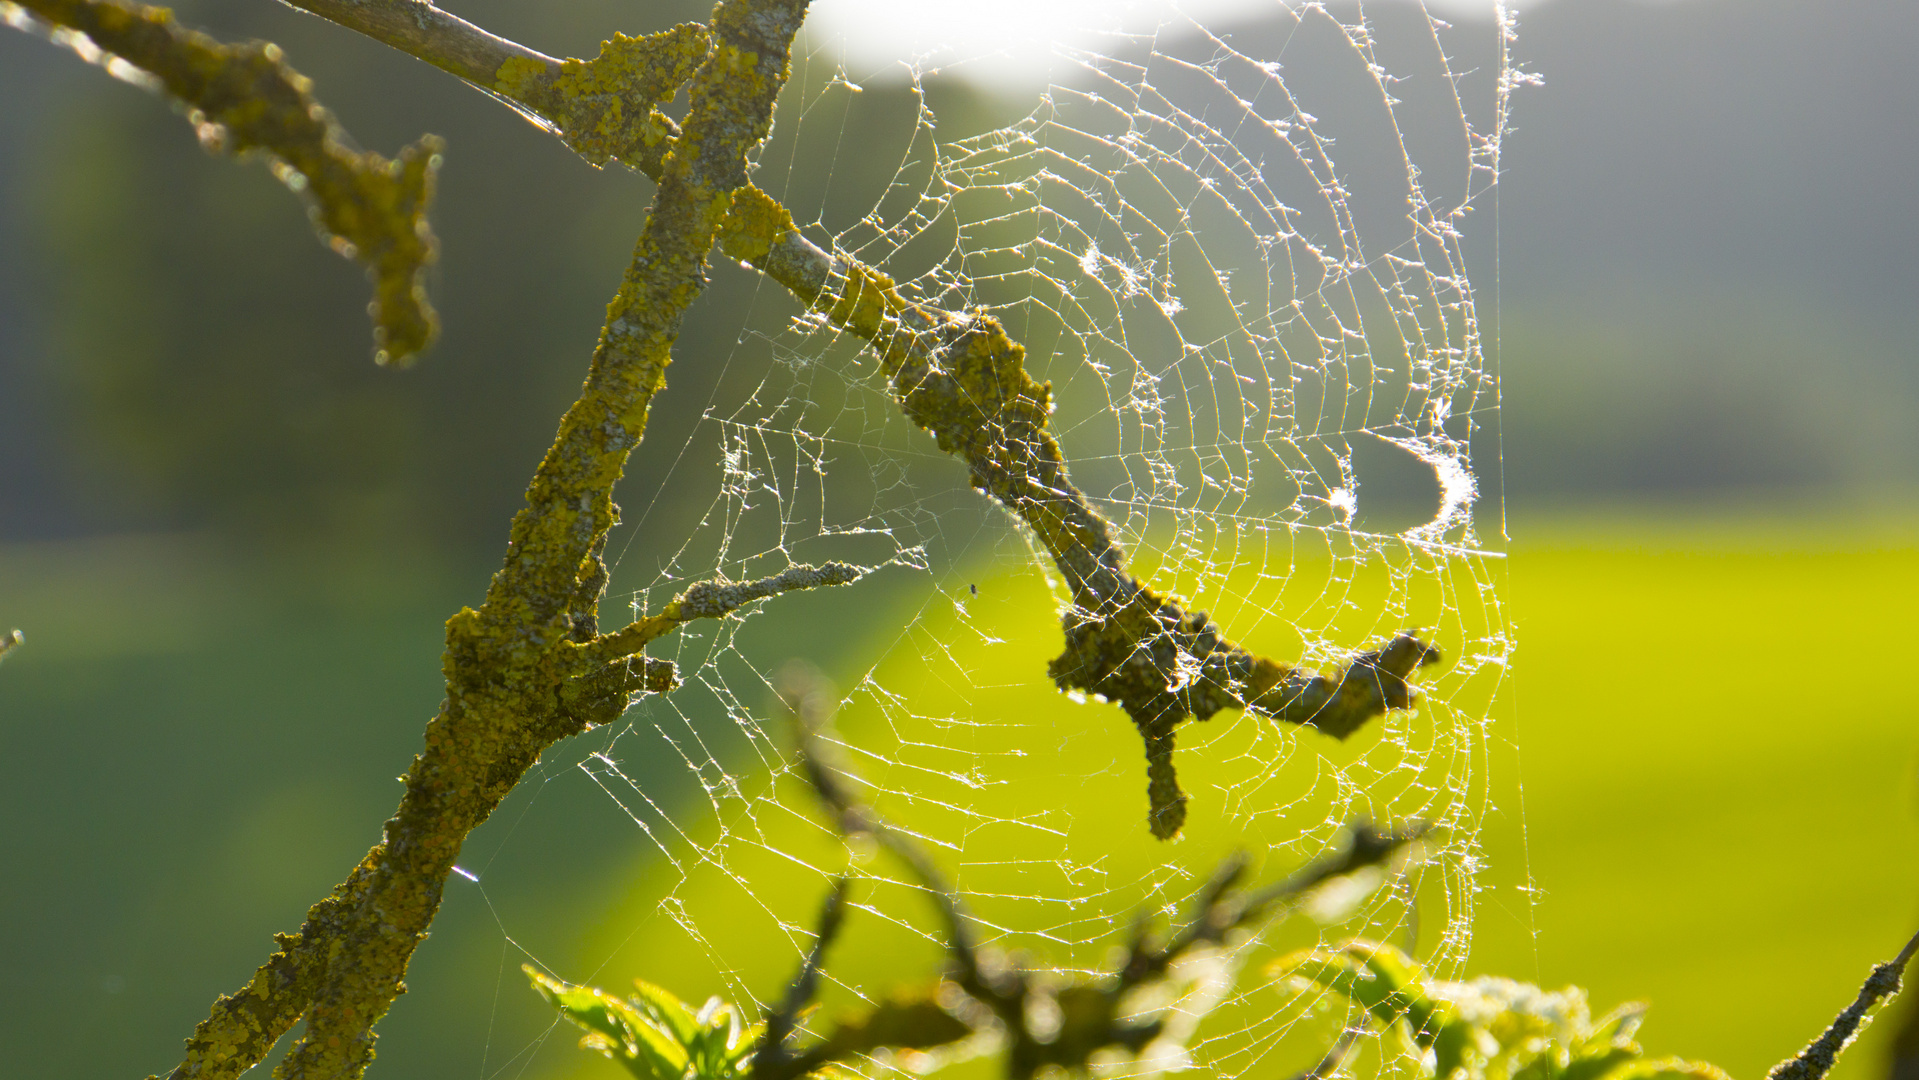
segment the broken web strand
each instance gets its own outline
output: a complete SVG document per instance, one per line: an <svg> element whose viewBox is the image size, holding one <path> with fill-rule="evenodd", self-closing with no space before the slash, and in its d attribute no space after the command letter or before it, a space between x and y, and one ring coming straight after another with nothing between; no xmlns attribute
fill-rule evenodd
<svg viewBox="0 0 1919 1080"><path fill-rule="evenodd" d="M867 216L837 228L816 220L808 232L900 278L907 294L956 311L983 305L999 315L1059 396L1053 423L1077 481L1120 528L1141 578L1213 614L1234 638L1322 670L1405 626L1432 636L1448 663L1423 677L1420 709L1376 720L1347 744L1239 713L1181 727L1178 762L1195 810L1179 845L1157 845L1145 836L1139 740L1117 707L1068 701L1043 676L1069 596L1036 542L964 490L964 469L906 423L859 347L814 315L760 341L775 362L738 404L710 409L703 431L719 449L717 494L696 530L634 602L644 613L699 579L747 580L838 556L910 583L881 597L844 686L837 740L871 804L924 841L981 921L981 941L1064 979L1097 974L1139 910L1177 912L1221 856L1240 843L1266 854L1266 880L1322 852L1350 817L1419 818L1439 825L1422 862L1325 928L1299 918L1243 950L1247 971L1285 947L1403 931L1417 894L1421 957L1439 974L1457 967L1469 946L1480 824L1488 808L1487 717L1511 646L1487 555L1473 536L1465 452L1475 418L1496 406L1496 384L1484 370L1459 234L1463 210L1491 184L1507 84L1499 83L1492 137L1474 130L1454 95L1457 191L1436 197L1392 115L1402 92L1378 58L1382 31L1316 6L1279 14L1278 48L1184 25L1068 56L1080 67L1024 121L984 136L942 144L923 99L893 179ZM941 942L922 889L885 856L847 849L792 771L791 743L769 688L784 657L742 641L751 618L693 626L651 650L679 662L687 689L645 702L581 769L631 816L641 846L653 848L602 973L686 979L674 992L766 1005L811 943L810 922L831 876L851 866L861 878L846 939L827 960L828 998L868 1000L939 969ZM1198 1021L1191 1057L1223 1076L1294 1065L1323 1047L1338 1021L1247 980ZM1366 529L1368 498L1353 446L1379 438L1432 467L1439 496L1432 518L1395 532ZM1315 34L1359 66L1385 128L1336 115L1286 76ZM1405 202L1395 216L1348 187L1381 129ZM1422 15L1413 25L1439 46L1445 29ZM948 237L946 252L926 266L925 243ZM661 758L681 773L679 784L658 782ZM755 307L792 310L763 289Z"/></svg>

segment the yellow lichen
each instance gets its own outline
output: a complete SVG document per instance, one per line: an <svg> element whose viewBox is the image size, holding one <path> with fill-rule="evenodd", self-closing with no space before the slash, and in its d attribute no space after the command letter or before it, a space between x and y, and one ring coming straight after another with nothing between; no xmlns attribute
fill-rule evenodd
<svg viewBox="0 0 1919 1080"><path fill-rule="evenodd" d="M567 59L555 70L532 59L513 57L502 63L495 76L495 90L540 112L559 129L570 146L596 166L633 152L638 147L659 141L656 126L651 122L655 107L670 100L710 52L710 38L705 28L696 24L682 24L654 34L635 38L618 33L604 43L596 60Z"/></svg>
<svg viewBox="0 0 1919 1080"><path fill-rule="evenodd" d="M722 250L731 258L756 265L765 260L775 244L795 229L792 218L784 206L755 187L748 186L735 193L729 212L720 229L719 240Z"/></svg>
<svg viewBox="0 0 1919 1080"><path fill-rule="evenodd" d="M517 100L536 92L547 70L546 65L529 57L515 55L507 58L495 73L495 81L492 88L509 98Z"/></svg>

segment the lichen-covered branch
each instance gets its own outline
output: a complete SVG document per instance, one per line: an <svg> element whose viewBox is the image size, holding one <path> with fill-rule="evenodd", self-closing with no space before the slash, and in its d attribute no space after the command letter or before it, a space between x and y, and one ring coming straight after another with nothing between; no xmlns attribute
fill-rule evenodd
<svg viewBox="0 0 1919 1080"><path fill-rule="evenodd" d="M764 137L787 70L788 50L805 11L804 0L725 0L715 8L711 48L690 80L687 129L664 167L658 192L625 279L612 303L582 394L565 417L527 492L528 506L515 517L508 556L479 611L465 610L448 623L447 704L426 732L427 748L408 775L408 792L381 845L362 863L370 894L340 935L359 948L331 961L308 1014L308 1030L281 1070L288 1077L358 1075L371 1055L372 1027L398 992L407 960L434 913L447 874L466 834L488 815L547 745L564 732L549 707L558 656L573 627L569 606L581 580L599 571L595 548L617 518L610 491L643 433L651 400L661 387L683 313L705 284L706 254L735 189L745 180L745 154Z"/></svg>
<svg viewBox="0 0 1919 1080"><path fill-rule="evenodd" d="M720 619L749 603L787 592L821 587L852 584L868 573L869 569L833 560L819 567L796 563L778 574L745 583L711 581L694 584L657 613L635 621L620 630L582 643L573 653L575 663L602 665L639 652L646 644L694 619Z"/></svg>
<svg viewBox="0 0 1919 1080"><path fill-rule="evenodd" d="M1059 687L1091 692L1121 705L1142 733L1149 762L1149 825L1162 840L1179 833L1186 807L1171 764L1175 726L1189 718L1208 719L1223 708L1247 709L1343 738L1389 708L1407 708L1415 696L1408 679L1418 667L1438 661L1438 652L1410 635L1399 635L1381 649L1356 657L1344 671L1321 676L1256 654L1229 640L1204 613L1187 612L1177 599L1159 594L1131 573L1113 528L1069 479L1060 446L1046 428L1052 388L1033 380L1024 367L1025 352L990 315L958 315L908 302L884 275L841 256L833 259L827 287L812 295L810 269L760 243L769 223L796 237L783 210L755 190L741 194L738 226L722 235L728 254L753 263L825 312L834 323L869 340L905 414L969 467L973 484L1015 513L1046 547L1071 590L1075 607L1064 616L1066 649L1048 668Z"/></svg>
<svg viewBox="0 0 1919 1080"><path fill-rule="evenodd" d="M638 693L664 693L680 685L675 665L668 661L638 655L645 645L695 619L721 619L752 602L788 592L824 586L851 584L865 575L867 569L831 561L820 568L798 563L775 575L747 583L702 582L690 587L660 612L629 624L617 632L595 636L575 635L572 641L560 645L559 669L580 672L569 677L560 687L560 712L573 730L580 731L618 719ZM603 572L593 590L594 608L604 582ZM587 607L576 607L575 622Z"/></svg>
<svg viewBox="0 0 1919 1080"><path fill-rule="evenodd" d="M1830 1072L1840 1055L1868 1020L1870 1010L1881 1001L1892 997L1900 991L1903 972L1919 948L1919 935L1915 935L1892 961L1874 967L1853 1002L1842 1011L1825 1031L1793 1058L1780 1063L1769 1072L1767 1080L1820 1080Z"/></svg>
<svg viewBox="0 0 1919 1080"><path fill-rule="evenodd" d="M427 135L390 160L376 153L351 150L340 126L310 93L310 81L286 64L277 46L259 42L227 44L179 26L168 9L99 0L0 0L0 20L30 29L30 19L85 39L62 36L80 52L135 82L167 94L186 107L201 141L209 150L269 156L277 176L306 198L314 224L329 247L362 263L374 285L372 312L377 361L403 366L426 348L437 334L437 318L427 300L424 269L435 257L436 245L426 219L442 143Z"/></svg>
<svg viewBox="0 0 1919 1080"><path fill-rule="evenodd" d="M467 834L488 816L548 745L584 726L619 716L634 692L670 688L675 672L666 662L628 655L580 664L579 646L597 637L596 606L605 584L604 541L618 514L610 493L644 431L649 403L662 386L683 311L705 285L706 258L735 190L745 181L745 155L767 132L806 0L721 0L709 34L680 34L677 60L650 45L647 57L664 71L633 74L642 97L671 96L677 79L690 74L688 122L662 168L659 190L626 276L612 304L582 392L529 486L526 507L514 519L508 553L479 610L464 609L447 623L446 698L405 778L406 792L379 843L333 894L312 908L299 934L279 937L280 950L244 989L220 1001L196 1033L174 1077L233 1077L249 1068L303 1015L307 1026L276 1074L286 1079L359 1077L373 1057L374 1027L404 988L402 978L439 905L444 884Z"/></svg>
<svg viewBox="0 0 1919 1080"><path fill-rule="evenodd" d="M638 694L666 694L680 685L677 668L670 660L636 656L609 662L565 681L560 687L557 713L565 734L572 734L615 721L631 707Z"/></svg>
<svg viewBox="0 0 1919 1080"><path fill-rule="evenodd" d="M1172 762L1176 727L1189 718L1208 719L1224 708L1247 709L1342 739L1388 709L1410 707L1415 695L1409 680L1419 667L1438 661L1438 652L1408 633L1356 657L1342 670L1319 675L1257 654L1227 639L1207 616L1155 591L1132 574L1110 523L1070 481L1059 445L1047 429L1051 390L1026 373L1024 349L990 315L948 312L906 300L888 276L843 254L826 252L800 234L784 207L754 186L740 188L719 230L724 253L757 268L873 347L903 412L970 467L972 481L1032 528L1068 582L1076 605L1065 617L1066 648L1048 669L1059 686L1093 693L1122 705L1142 735L1148 760L1149 826L1161 839L1178 835L1187 811ZM419 0L289 0L460 75L540 116L594 162L616 158L657 179L663 178L678 129L644 97L596 107L602 112L568 113L552 88L573 86L572 98L586 100L580 89L600 85L595 66L624 64L611 42L597 61L559 61L500 40Z"/></svg>

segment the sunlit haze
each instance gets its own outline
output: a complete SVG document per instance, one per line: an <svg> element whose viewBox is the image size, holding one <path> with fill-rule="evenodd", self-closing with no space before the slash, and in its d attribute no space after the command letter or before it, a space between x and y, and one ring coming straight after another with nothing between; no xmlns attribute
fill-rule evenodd
<svg viewBox="0 0 1919 1080"><path fill-rule="evenodd" d="M1004 86L1008 82L1041 82L1053 74L1056 48L1096 48L1112 34L1148 33L1167 20L1187 17L1216 26L1254 17L1277 5L1274 0L1119 0L925 0L904 4L883 0L819 0L810 7L808 32L815 49L843 50L849 74L855 80L910 63ZM1428 7L1445 18L1487 18L1493 12L1493 0L1429 0ZM1540 0L1508 5L1521 8L1535 6ZM1392 4L1415 0L1385 0Z"/></svg>

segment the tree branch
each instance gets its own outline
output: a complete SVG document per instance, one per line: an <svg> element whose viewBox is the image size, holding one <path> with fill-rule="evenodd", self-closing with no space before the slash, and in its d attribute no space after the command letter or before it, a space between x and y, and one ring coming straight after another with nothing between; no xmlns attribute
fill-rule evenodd
<svg viewBox="0 0 1919 1080"><path fill-rule="evenodd" d="M1138 934L1119 976L1122 991L1164 975L1179 958L1198 948L1223 944L1232 932L1265 919L1274 908L1302 896L1326 882L1366 868L1388 864L1409 845L1424 837L1431 829L1425 822L1409 822L1403 827L1383 829L1361 818L1349 823L1337 847L1263 890L1248 894L1237 887L1247 865L1244 855L1230 857L1223 862L1206 888L1196 897L1192 914L1183 930L1162 944L1143 933Z"/></svg>
<svg viewBox="0 0 1919 1080"><path fill-rule="evenodd" d="M657 35L619 54L626 63L643 57L648 69L627 71L623 85L642 99L666 96L692 71L684 146L661 170L659 190L627 275L613 301L580 398L569 411L527 491L528 505L514 519L508 553L479 610L465 609L449 620L444 661L448 695L407 775L405 796L378 843L343 884L311 910L299 934L278 938L281 949L242 991L220 1000L197 1031L173 1077L234 1077L256 1063L302 1014L307 1028L278 1071L282 1078L358 1078L373 1057L374 1027L400 992L407 964L437 910L446 879L467 833L486 818L548 745L598 716L617 714L631 690L670 686L671 664L620 660L573 679L563 654L595 628L579 608L596 603L604 583L603 540L618 515L610 494L644 429L650 400L660 390L682 313L704 286L707 252L745 171L745 154L764 137L788 69L790 42L804 15L806 0L721 0L711 32ZM551 86L561 94L593 81L563 67ZM613 72L603 67L592 74L603 83Z"/></svg>
<svg viewBox="0 0 1919 1080"><path fill-rule="evenodd" d="M595 608L606 578L602 564L596 567L590 603L575 607L575 640L559 644L558 668L578 672L561 684L559 711L568 735L616 720L629 707L636 693L665 693L680 685L676 667L671 662L639 655L645 645L695 619L721 619L749 603L786 592L823 586L850 584L862 578L868 569L832 561L819 568L797 563L781 573L747 583L702 582L691 587L659 613L634 622L619 631L581 641L579 631L587 624L584 613Z"/></svg>
<svg viewBox="0 0 1919 1080"><path fill-rule="evenodd" d="M1326 1080L1334 1075L1350 1056L1365 1032L1363 1022L1345 1028L1335 1042L1316 1064L1295 1075L1291 1080Z"/></svg>
<svg viewBox="0 0 1919 1080"><path fill-rule="evenodd" d="M1832 1069L1838 1058L1868 1019L1868 1013L1878 1002L1896 995L1901 988L1902 973L1919 948L1919 934L1915 934L1893 961L1876 966L1863 984L1855 1001L1843 1010L1826 1030L1795 1057L1777 1065L1768 1073L1768 1080L1820 1080Z"/></svg>
<svg viewBox="0 0 1919 1080"><path fill-rule="evenodd" d="M299 0L288 4L404 52L483 88L491 90L501 68L510 61L530 63L557 74L562 61L487 31L423 0Z"/></svg>
<svg viewBox="0 0 1919 1080"><path fill-rule="evenodd" d="M640 694L664 694L681 685L676 665L670 661L648 657L629 657L609 662L596 669L569 679L560 688L557 713L563 735L571 735L618 720Z"/></svg>
<svg viewBox="0 0 1919 1080"><path fill-rule="evenodd" d="M201 141L209 150L269 154L277 177L306 198L314 224L329 247L362 263L374 284L373 317L377 362L404 366L429 345L439 331L437 317L426 300L425 267L435 259L436 243L425 221L442 143L430 134L402 150L397 160L349 149L344 131L310 93L310 81L285 63L277 46L263 43L225 44L177 25L168 9L95 0L16 0L0 0L0 22L12 10L24 10L45 23L79 33L118 62L81 48L76 50L151 90L161 90L186 105Z"/></svg>
<svg viewBox="0 0 1919 1080"><path fill-rule="evenodd" d="M563 417L558 435L527 490L528 506L516 516L507 558L479 612L465 611L448 622L447 706L427 731L427 748L452 745L444 772L423 756L408 775L408 793L382 844L362 863L371 894L335 932L349 950L330 962L308 1013L307 1031L280 1070L287 1079L359 1076L371 1058L372 1028L400 990L406 963L436 910L446 876L466 834L486 817L563 728L541 722L550 694L552 659L572 629L568 603L599 561L591 554L617 518L610 492L644 430L650 400L662 387L681 316L705 284L706 254L735 189L745 180L745 156L770 127L774 100L786 77L789 45L804 15L806 0L723 0L714 10L711 48L688 84L690 108L682 150L668 161L629 270L613 301L581 396ZM681 35L682 62L691 59L693 40ZM643 93L656 93L659 81L649 68Z"/></svg>

